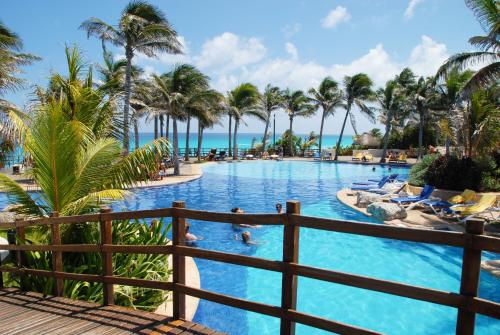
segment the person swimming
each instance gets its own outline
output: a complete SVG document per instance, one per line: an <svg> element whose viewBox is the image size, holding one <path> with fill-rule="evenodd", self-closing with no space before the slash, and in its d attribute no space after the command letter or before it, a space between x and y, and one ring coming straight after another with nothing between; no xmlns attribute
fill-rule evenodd
<svg viewBox="0 0 500 335"><path fill-rule="evenodd" d="M188 241L196 241L204 239L202 237L198 237L195 235L189 232L190 226L188 223L185 228L185 240Z"/></svg>
<svg viewBox="0 0 500 335"><path fill-rule="evenodd" d="M241 239L243 242L244 243L248 245L258 245L258 243L252 240L251 237L251 233L248 231L244 231L241 235Z"/></svg>
<svg viewBox="0 0 500 335"><path fill-rule="evenodd" d="M281 203L276 203L275 207L278 214L282 214L283 212L283 208Z"/></svg>
<svg viewBox="0 0 500 335"><path fill-rule="evenodd" d="M372 171L376 171L376 168L374 167L372 167Z"/></svg>
<svg viewBox="0 0 500 335"><path fill-rule="evenodd" d="M261 225L251 224L233 224L233 228L234 230L235 226L239 227L252 228L258 228L262 227ZM238 214L242 214L246 213L242 209L238 207L235 207L231 209L231 213Z"/></svg>

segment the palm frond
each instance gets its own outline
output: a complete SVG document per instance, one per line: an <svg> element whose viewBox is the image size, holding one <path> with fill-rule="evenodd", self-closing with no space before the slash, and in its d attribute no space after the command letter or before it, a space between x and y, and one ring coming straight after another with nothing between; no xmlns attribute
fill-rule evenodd
<svg viewBox="0 0 500 335"><path fill-rule="evenodd" d="M48 214L41 205L35 202L29 193L23 189L24 188L15 181L9 177L5 175L0 173L0 190L6 193L7 197L11 200L11 202L16 204L15 211L18 213L30 216L31 217L40 217L45 216Z"/></svg>

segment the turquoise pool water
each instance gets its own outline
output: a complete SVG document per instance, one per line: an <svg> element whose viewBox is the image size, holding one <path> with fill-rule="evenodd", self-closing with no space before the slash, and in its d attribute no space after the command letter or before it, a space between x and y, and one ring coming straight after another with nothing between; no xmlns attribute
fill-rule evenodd
<svg viewBox="0 0 500 335"><path fill-rule="evenodd" d="M388 173L387 167L377 166L374 172L370 166L338 163L253 161L240 163L220 163L204 166L204 177L191 182L173 186L134 190L134 194L125 201L114 206L114 210L126 209L130 210L169 207L174 200L185 200L188 208L221 211L228 211L233 207L240 207L247 212L274 212L274 203L300 199L303 214L331 218L339 218L381 224L336 201L336 192L353 181L379 177ZM456 248L397 241L328 232L302 228L300 234L300 262L309 265L456 292L459 288L462 252ZM389 334L455 334L456 309L300 277L298 297L298 310ZM242 298L275 305L280 305L281 277L276 273L210 261L196 260L201 276L201 288ZM205 239L196 243L197 247L255 256L274 260L281 259L282 227L265 227L251 230L252 237L261 244L250 247L235 239L242 231L227 224L190 221L191 231ZM231 334L279 334L279 320L201 300L194 321ZM481 272L480 296L500 302L500 281L486 272ZM500 321L485 317L477 317L476 334L500 334ZM325 334L326 332L298 325L297 334ZM408 170L403 167L393 167L392 173L408 174ZM0 194L0 207L5 204L6 198ZM493 254L485 254L484 258L492 258Z"/></svg>
<svg viewBox="0 0 500 335"><path fill-rule="evenodd" d="M293 199L301 200L303 214L331 218L340 218L380 224L338 202L335 195L337 191L355 181L388 174L386 167L377 166L374 172L370 166L331 163L254 161L239 163L220 163L204 167L204 177L192 182L171 187L163 187L135 191L135 196L115 208L142 209L169 206L173 200L185 200L188 208L222 211L228 211L233 207L240 207L247 212L273 212L275 203ZM450 291L458 291L460 279L461 251L455 248L388 240L307 229L300 229L300 262L304 264ZM457 310L432 304L304 278L299 279L298 310L390 334L454 334ZM201 274L202 287L209 290L264 303L280 305L281 276L272 272L201 260L196 260ZM259 246L247 246L234 239L242 231L225 224L191 221L191 232L205 238L196 245L202 248L238 253L272 259L281 259L282 227L266 227L251 230L253 238L259 242ZM208 302L202 300L194 320L216 329L234 334L279 334L279 320ZM500 301L500 280L482 271L480 293L482 297ZM485 317L478 317L477 334L500 334L500 321ZM298 334L322 334L326 332L298 325ZM402 167L392 168L393 173L407 174L408 170Z"/></svg>

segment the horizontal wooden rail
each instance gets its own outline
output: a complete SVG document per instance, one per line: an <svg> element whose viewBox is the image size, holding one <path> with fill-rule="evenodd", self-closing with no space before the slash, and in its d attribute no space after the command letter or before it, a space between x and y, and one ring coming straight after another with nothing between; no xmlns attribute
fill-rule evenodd
<svg viewBox="0 0 500 335"><path fill-rule="evenodd" d="M0 250L30 251L49 252L63 252L67 253L82 252L94 252L98 253L102 252L117 253L146 254L171 254L173 247L170 245L114 245L106 244L102 245L86 244L68 244L64 245L0 245Z"/></svg>
<svg viewBox="0 0 500 335"><path fill-rule="evenodd" d="M241 213L241 214L217 212L212 212L179 208L173 208L173 215L179 217L188 219L235 224L245 224L268 225L283 225L283 218L285 214L251 214Z"/></svg>

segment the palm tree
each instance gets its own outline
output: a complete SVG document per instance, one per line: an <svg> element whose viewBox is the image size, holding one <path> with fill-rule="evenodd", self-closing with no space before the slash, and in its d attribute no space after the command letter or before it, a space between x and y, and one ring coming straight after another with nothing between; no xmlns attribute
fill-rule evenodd
<svg viewBox="0 0 500 335"><path fill-rule="evenodd" d="M198 132L197 155L197 160L201 162L203 135L203 133L206 128L212 128L216 124L220 124L220 119L223 114L224 110L221 105L222 95L216 91L215 94L210 98L205 100L205 102L201 104L199 111L197 115L198 125Z"/></svg>
<svg viewBox="0 0 500 335"><path fill-rule="evenodd" d="M245 83L238 86L228 93L228 105L231 111L232 116L234 119L233 148L233 158L235 161L238 157L238 150L237 133L240 123L246 115L255 116L264 121L265 117L261 111L257 106L259 95L257 87L250 83Z"/></svg>
<svg viewBox="0 0 500 335"><path fill-rule="evenodd" d="M486 34L485 36L475 36L470 38L469 43L480 51L459 53L450 57L437 71L437 77L443 77L445 73L452 71L456 66L462 71L470 66L479 64L483 66L468 80L463 89L467 92L496 83L500 77L500 43L498 39L500 32L500 7L497 0L465 0L466 4L473 12Z"/></svg>
<svg viewBox="0 0 500 335"><path fill-rule="evenodd" d="M124 134L123 139L123 146L125 153L129 153L129 112L132 84L132 62L135 52L139 52L151 57L155 57L158 52L181 53L181 45L177 38L177 34L168 21L163 13L156 7L141 1L131 1L122 12L118 25L115 27L95 17L83 22L80 27L87 31L88 38L92 35L97 37L103 41L108 41L114 45L124 47L127 62L126 69L124 89L123 130Z"/></svg>
<svg viewBox="0 0 500 335"><path fill-rule="evenodd" d="M1 98L4 93L11 91L15 91L23 87L25 83L24 79L18 77L18 74L21 73L21 66L29 65L33 62L40 59L38 57L28 54L20 52L23 46L22 39L0 21L0 126L0 140L5 141L12 142L16 140L18 136L15 125L15 119L23 114L15 105Z"/></svg>
<svg viewBox="0 0 500 335"><path fill-rule="evenodd" d="M261 111L265 118L265 128L262 143L262 151L265 151L267 142L268 134L268 130L272 114L275 111L281 107L282 99L281 92L279 88L268 84L265 89L263 93L259 96L259 100L258 107Z"/></svg>
<svg viewBox="0 0 500 335"><path fill-rule="evenodd" d="M112 138L100 137L88 130L97 127L90 122L100 123L99 118L95 118L83 127L76 120L81 121L80 114L70 114L67 110L68 96L57 97L53 95L36 106L34 117L23 120L18 124L23 134L23 149L34 160L30 174L42 191L36 194L28 193L15 181L0 173L0 188L4 191L8 192L18 206L15 211L34 217L44 217L55 211L63 215L74 215L95 211L100 204L113 200L122 199L127 193L126 188L145 180L148 174L157 170L157 157L168 153L168 142L158 141L127 156L122 156L119 142ZM77 109L80 102L76 101Z"/></svg>
<svg viewBox="0 0 500 335"><path fill-rule="evenodd" d="M458 114L459 105L463 99L461 94L464 87L473 75L473 72L469 70L465 71L460 71L457 67L452 69L444 75L443 80L436 85L436 103L438 105L432 108L445 111L444 122L445 125L455 124L456 116ZM450 137L446 135L446 154L449 154L450 141ZM448 129L449 127L443 127Z"/></svg>
<svg viewBox="0 0 500 335"><path fill-rule="evenodd" d="M380 105L381 111L380 117L381 121L385 121L385 133L383 137L383 149L380 163L386 163L386 155L389 138L391 131L392 123L395 118L397 119L398 113L403 110L405 99L404 93L401 87L396 80L390 80L386 83L385 88L380 88L376 93L378 104Z"/></svg>
<svg viewBox="0 0 500 335"><path fill-rule="evenodd" d="M373 101L375 95L372 90L373 82L365 73L359 73L351 77L347 75L344 79L344 97L346 108L346 114L342 126L340 135L336 146L336 150L334 160L338 160L338 155L346 123L348 117L352 118L351 111L353 104L357 106L361 112L371 120L374 120L374 113L372 108L366 106L365 101Z"/></svg>
<svg viewBox="0 0 500 335"><path fill-rule="evenodd" d="M327 117L333 115L336 107L340 107L343 106L343 99L342 92L338 88L338 83L330 77L325 77L318 88L319 89L311 88L308 93L311 97L311 100L317 109L322 108L322 114L320 128L319 141L319 145L318 147L320 153L322 149L322 139L324 126L324 122Z"/></svg>
<svg viewBox="0 0 500 335"><path fill-rule="evenodd" d="M302 90L291 91L290 89L286 89L283 93L283 101L282 106L285 110L288 115L289 119L289 131L290 139L293 139L293 122L296 117L308 117L313 115L315 111L314 106L309 103L309 99ZM293 140L291 140L289 144L289 152L290 156L294 156L294 149Z"/></svg>
<svg viewBox="0 0 500 335"><path fill-rule="evenodd" d="M417 156L417 160L421 159L423 155L423 131L426 117L430 112L430 108L432 104L435 97L435 93L433 83L433 78L428 78L420 77L414 86L412 90L413 95L412 99L416 114L418 116L419 128L419 133L418 140L419 146Z"/></svg>
<svg viewBox="0 0 500 335"><path fill-rule="evenodd" d="M131 95L130 105L132 109L132 120L134 131L134 147L136 151L140 147L139 128L139 121L143 116L157 112L152 106L154 105L154 89L152 81L141 79L135 79L134 84L135 88L132 97Z"/></svg>
<svg viewBox="0 0 500 335"><path fill-rule="evenodd" d="M173 132L173 151L174 175L180 175L180 169L178 155L178 138L177 121L181 121L187 119L187 113L186 109L192 97L202 91L208 89L208 78L192 65L184 64L176 65L173 70L160 76L153 74L153 78L159 99L157 103L168 112L172 120Z"/></svg>

